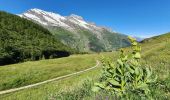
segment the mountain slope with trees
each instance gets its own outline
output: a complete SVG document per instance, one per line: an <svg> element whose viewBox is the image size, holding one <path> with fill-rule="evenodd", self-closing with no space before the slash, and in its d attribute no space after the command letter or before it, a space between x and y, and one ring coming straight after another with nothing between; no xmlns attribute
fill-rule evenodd
<svg viewBox="0 0 170 100"><path fill-rule="evenodd" d="M59 41L55 38L52 35L47 29L45 29L41 26L23 18L21 18L18 16L1 11L0 12L0 65L10 64L24 61L31 60L47 59L52 58L56 58L65 56L69 56L70 54L75 52L74 50L66 46Z"/></svg>

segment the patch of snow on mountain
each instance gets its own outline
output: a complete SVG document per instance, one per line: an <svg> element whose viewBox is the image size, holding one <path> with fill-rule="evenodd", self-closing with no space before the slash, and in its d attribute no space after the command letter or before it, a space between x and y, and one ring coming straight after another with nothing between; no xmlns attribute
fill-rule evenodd
<svg viewBox="0 0 170 100"><path fill-rule="evenodd" d="M86 27L87 23L75 18L70 18L69 21L73 22L73 23L78 25L87 29L89 29L87 26Z"/></svg>
<svg viewBox="0 0 170 100"><path fill-rule="evenodd" d="M31 11L33 11L39 14L42 14L43 10L42 10L35 8L30 10Z"/></svg>
<svg viewBox="0 0 170 100"><path fill-rule="evenodd" d="M60 20L66 20L66 18L58 14L53 13L49 12L47 14L54 19L59 21Z"/></svg>
<svg viewBox="0 0 170 100"><path fill-rule="evenodd" d="M49 17L45 16L43 16L47 22L54 23L58 23L58 22L54 20Z"/></svg>
<svg viewBox="0 0 170 100"><path fill-rule="evenodd" d="M22 15L29 17L30 18L36 19L34 20L39 20L41 19L36 16L31 14L26 13Z"/></svg>
<svg viewBox="0 0 170 100"><path fill-rule="evenodd" d="M44 11L40 9L34 8L35 9L31 9L24 13L18 16L26 18L30 20L32 20L44 25L49 26L54 26L61 27L70 31L76 31L78 30L77 26L88 30L92 32L93 33L100 35L104 29L107 30L106 28L100 27L95 25L95 23L86 22L83 18L83 17L73 14L72 14L69 16L62 16L59 14L58 14L51 12Z"/></svg>

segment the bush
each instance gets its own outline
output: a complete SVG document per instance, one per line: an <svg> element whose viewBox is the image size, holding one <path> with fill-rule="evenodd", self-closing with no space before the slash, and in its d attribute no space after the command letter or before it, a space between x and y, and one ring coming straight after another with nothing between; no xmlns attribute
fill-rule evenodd
<svg viewBox="0 0 170 100"><path fill-rule="evenodd" d="M140 65L141 54L140 56L140 54L141 48L136 41L136 40L130 37L129 38L129 39L132 45L132 50L131 54L127 55L126 56L124 52L121 48L121 53L119 59L117 60L117 64L113 64L115 63L108 59L103 59L102 62L103 70L102 76L99 82L94 84L96 85L93 87L93 91L95 92L104 91L110 94L113 94L120 98L124 98L128 99L132 98L129 96L132 94L137 95L143 98L148 98L149 96L150 90L148 86L152 83L156 81L157 77L153 77L152 71L150 67L148 67Z"/></svg>

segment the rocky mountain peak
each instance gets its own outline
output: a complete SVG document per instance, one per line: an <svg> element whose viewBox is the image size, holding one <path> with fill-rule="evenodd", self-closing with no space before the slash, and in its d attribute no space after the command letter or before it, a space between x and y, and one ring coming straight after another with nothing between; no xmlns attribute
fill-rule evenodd
<svg viewBox="0 0 170 100"><path fill-rule="evenodd" d="M83 17L73 14L72 13L69 17L75 18L80 20L84 20Z"/></svg>
<svg viewBox="0 0 170 100"><path fill-rule="evenodd" d="M80 28L85 29L92 32L92 33L99 34L104 30L106 30L111 31L102 27L97 26L95 23L91 23L84 20L83 17L80 16L75 14L71 14L70 16L61 16L61 15L57 13L49 12L36 8L32 8L34 9L31 9L19 15L21 17L31 20L40 24L43 25L50 27L50 26L55 27L60 27L64 29L67 29L69 31L73 31L75 32L80 29Z"/></svg>

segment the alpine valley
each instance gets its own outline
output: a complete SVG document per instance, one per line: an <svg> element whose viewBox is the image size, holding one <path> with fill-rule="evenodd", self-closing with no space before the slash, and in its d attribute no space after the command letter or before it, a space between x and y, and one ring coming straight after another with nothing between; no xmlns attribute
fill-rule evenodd
<svg viewBox="0 0 170 100"><path fill-rule="evenodd" d="M56 38L66 45L82 52L93 52L110 51L123 47L125 47L129 45L129 43L127 39L127 36L119 33L114 32L108 28L104 27L98 26L94 23L85 21L83 18L83 17L73 14L72 14L69 16L62 16L59 14L51 12L44 11L40 9L34 8L35 9L31 9L21 14L18 14L20 17L25 18L41 25L45 28L49 30L54 36Z"/></svg>

